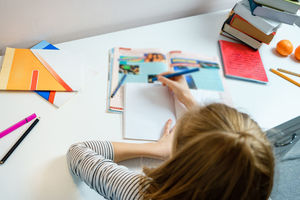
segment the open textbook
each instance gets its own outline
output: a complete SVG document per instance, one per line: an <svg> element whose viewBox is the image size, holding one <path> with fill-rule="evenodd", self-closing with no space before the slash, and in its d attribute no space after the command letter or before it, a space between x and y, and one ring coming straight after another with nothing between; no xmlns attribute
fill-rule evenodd
<svg viewBox="0 0 300 200"><path fill-rule="evenodd" d="M176 121L186 110L183 104L169 91L167 87L160 84L134 83L127 83L124 87L124 102L123 125L123 137L127 139L148 140L158 140L162 133L165 124L168 119L172 119L174 125ZM200 106L203 106L212 103L224 103L228 105L233 105L230 96L227 92L221 91L197 90L191 89L192 96L196 99Z"/></svg>
<svg viewBox="0 0 300 200"><path fill-rule="evenodd" d="M200 89L218 91L224 91L221 69L219 63L218 57L207 57L202 55L189 53L178 51L171 51L166 53L159 49L140 49L118 48L114 48L110 50L109 65L107 110L114 112L122 112L124 108L123 101L124 92L122 86L120 89L112 99L111 95L117 86L124 74L128 74L124 83L150 83L153 77L163 72L172 70L176 71L188 68L192 68L196 67L201 68L199 71L185 76L187 83L191 89Z"/></svg>

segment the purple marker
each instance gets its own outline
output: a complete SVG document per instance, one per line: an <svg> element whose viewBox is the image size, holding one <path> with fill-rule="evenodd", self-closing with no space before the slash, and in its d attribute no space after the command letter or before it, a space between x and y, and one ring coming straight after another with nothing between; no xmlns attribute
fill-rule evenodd
<svg viewBox="0 0 300 200"><path fill-rule="evenodd" d="M1 132L0 133L0 138L1 138L15 130L27 123L36 118L37 117L35 113L17 123L12 126Z"/></svg>

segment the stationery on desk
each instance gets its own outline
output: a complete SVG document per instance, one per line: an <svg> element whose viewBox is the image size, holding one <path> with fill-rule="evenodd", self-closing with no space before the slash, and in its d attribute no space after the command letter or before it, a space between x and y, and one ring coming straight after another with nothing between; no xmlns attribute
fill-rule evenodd
<svg viewBox="0 0 300 200"><path fill-rule="evenodd" d="M181 70L177 72L169 74L163 75L164 77L169 78L170 78L182 75L189 74L195 72L197 72L201 69L197 68L193 68L191 69L187 69ZM153 78L152 77L152 82L156 81L158 80L157 76Z"/></svg>
<svg viewBox="0 0 300 200"><path fill-rule="evenodd" d="M159 49L141 49L119 48L114 48L110 50L109 59L108 93L107 110L111 112L122 112L124 108L123 101L123 88L122 86L111 99L112 94L117 87L124 74L127 74L126 83L153 83L153 79L156 75L170 70L177 71L185 70L186 69L199 68L199 71L185 76L187 83L191 89L201 89L219 91L224 91L223 83L219 65L219 61L217 57L207 57L202 55L187 53L179 51L171 51L167 53Z"/></svg>
<svg viewBox="0 0 300 200"><path fill-rule="evenodd" d="M112 92L111 98L115 97L114 96L118 91L122 85L124 83L127 76L127 74L124 74L117 86L113 93Z"/></svg>
<svg viewBox="0 0 300 200"><path fill-rule="evenodd" d="M1 148L0 155L1 161L0 159L0 164L4 164L5 162L11 155L24 139L30 132L35 126L39 121L39 117L36 116L36 114L33 114L28 117L5 130L1 132L2 136L2 137L6 135L6 137L0 139L0 144ZM11 136L11 134L9 135L7 134L12 132L33 120L34 119L35 119L29 126L21 136L15 141L15 139L17 135L12 136L14 137L9 138L9 136ZM12 146L10 145L13 144Z"/></svg>
<svg viewBox="0 0 300 200"><path fill-rule="evenodd" d="M36 118L36 114L35 113L31 115L20 121L8 128L3 131L0 132L0 138L4 137L5 136L15 130L24 125L32 120Z"/></svg>
<svg viewBox="0 0 300 200"><path fill-rule="evenodd" d="M278 71L282 71L281 72L289 74L300 77L300 74L299 74L292 72L282 69L279 69L275 70L271 68L270 71L275 74L284 79L290 82L299 87L300 87L300 83L296 81L281 73Z"/></svg>

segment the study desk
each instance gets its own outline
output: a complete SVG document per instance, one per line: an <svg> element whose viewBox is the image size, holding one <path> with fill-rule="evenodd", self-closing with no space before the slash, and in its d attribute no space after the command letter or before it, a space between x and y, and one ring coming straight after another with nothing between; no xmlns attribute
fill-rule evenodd
<svg viewBox="0 0 300 200"><path fill-rule="evenodd" d="M4 200L59 200L102 199L99 195L77 179L72 177L68 170L66 162L66 153L70 145L77 142L96 139L97 140L122 141L122 115L106 113L107 78L108 72L108 50L116 46L136 48L161 48L167 50L180 50L192 52L197 52L210 56L220 55L217 41L224 38L219 35L220 28L228 14L227 10L160 23L73 41L55 45L62 49L66 49L81 57L86 69L85 88L59 109L57 109L33 92L0 92L0 129L4 129L13 123L35 112L41 117L40 122L11 156L4 165L0 166L0 198ZM294 45L300 45L299 28L282 25L271 44L262 46L260 52L269 80L267 85L231 79L225 79L225 83L236 108L250 114L263 128L267 129L300 115L300 88L273 74L267 69L272 68L283 68L300 73L300 63L291 57L283 58L274 55L274 48L277 42L282 39L290 39ZM135 170L141 170L142 165L154 164L152 160L136 159L132 161L125 162L126 166ZM296 81L300 81L300 79L293 77Z"/></svg>

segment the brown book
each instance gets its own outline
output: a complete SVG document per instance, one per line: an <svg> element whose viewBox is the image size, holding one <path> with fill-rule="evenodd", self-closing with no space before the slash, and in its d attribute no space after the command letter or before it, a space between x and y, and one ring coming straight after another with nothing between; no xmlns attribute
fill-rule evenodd
<svg viewBox="0 0 300 200"><path fill-rule="evenodd" d="M235 14L232 18L231 22L230 23L231 26L248 35L256 39L257 40L267 44L269 44L272 40L275 34L275 32L268 35L267 35L263 32L251 24L241 17L239 15Z"/></svg>
<svg viewBox="0 0 300 200"><path fill-rule="evenodd" d="M254 49L258 49L262 44L261 42L240 31L226 23L225 23L222 30L227 33L243 42Z"/></svg>

